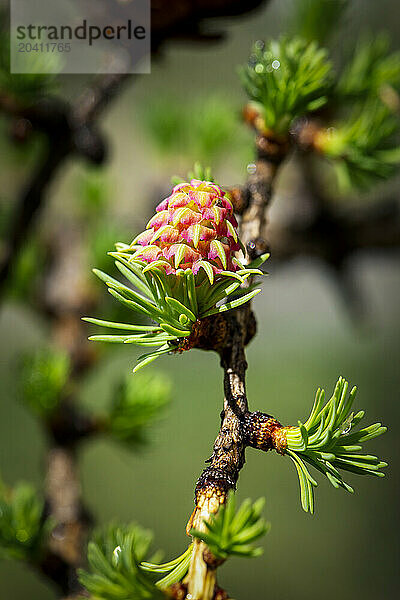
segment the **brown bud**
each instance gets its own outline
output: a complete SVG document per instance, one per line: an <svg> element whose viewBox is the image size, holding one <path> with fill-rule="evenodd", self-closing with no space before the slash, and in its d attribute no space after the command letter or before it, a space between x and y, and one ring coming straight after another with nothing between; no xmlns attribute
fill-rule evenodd
<svg viewBox="0 0 400 600"><path fill-rule="evenodd" d="M185 600L187 593L187 586L181 582L179 582L172 584L167 590L167 594L172 598L175 600Z"/></svg>
<svg viewBox="0 0 400 600"><path fill-rule="evenodd" d="M229 595L226 591L221 588L217 586L215 586L213 600L229 600Z"/></svg>
<svg viewBox="0 0 400 600"><path fill-rule="evenodd" d="M211 570L215 570L217 568L225 562L225 559L218 558L212 553L208 547L206 547L203 552L203 559L204 561Z"/></svg>
<svg viewBox="0 0 400 600"><path fill-rule="evenodd" d="M255 121L259 116L259 112L253 104L248 103L244 106L243 111L243 117L245 122L254 127Z"/></svg>
<svg viewBox="0 0 400 600"><path fill-rule="evenodd" d="M259 158L267 160L271 162L278 163L285 157L289 149L289 141L287 137L280 136L271 133L267 134L262 134L257 136L256 141L256 147Z"/></svg>
<svg viewBox="0 0 400 600"><path fill-rule="evenodd" d="M218 351L223 345L227 336L227 323L224 315L216 314L216 315L199 320L194 323L191 334L187 337L182 339L177 350L178 353L195 348L206 350L213 350Z"/></svg>
<svg viewBox="0 0 400 600"><path fill-rule="evenodd" d="M286 448L286 428L281 425L277 420L269 415L257 411L247 414L245 418L244 429L245 437L247 445L260 450L266 451L274 449L279 453L283 454Z"/></svg>
<svg viewBox="0 0 400 600"><path fill-rule="evenodd" d="M33 129L31 121L25 118L17 118L12 121L10 131L10 135L13 141L20 143L24 143L28 140L32 133Z"/></svg>
<svg viewBox="0 0 400 600"><path fill-rule="evenodd" d="M258 238L247 243L246 247L251 260L258 258L264 254L269 251L269 247L266 241L263 238L259 237Z"/></svg>
<svg viewBox="0 0 400 600"><path fill-rule="evenodd" d="M248 193L246 193L246 190L238 187L234 187L229 189L229 197L232 203L235 214L241 214L248 208L249 200Z"/></svg>
<svg viewBox="0 0 400 600"><path fill-rule="evenodd" d="M303 120L302 122L301 120L292 133L295 137L297 143L303 151L310 151L318 149L317 146L318 145L317 141L320 134L323 130L320 123L316 121Z"/></svg>

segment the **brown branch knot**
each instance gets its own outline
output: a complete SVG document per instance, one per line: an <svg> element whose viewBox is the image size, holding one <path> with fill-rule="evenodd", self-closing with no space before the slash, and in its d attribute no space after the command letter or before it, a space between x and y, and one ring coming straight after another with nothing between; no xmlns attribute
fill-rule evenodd
<svg viewBox="0 0 400 600"><path fill-rule="evenodd" d="M232 329L237 327L237 322L232 319L232 315L218 313L218 314L203 318L196 321L189 336L181 339L176 352L179 353L195 348L203 350L213 350L218 353L221 354L232 338ZM256 333L256 322L253 311L249 310L246 314L244 341L245 346L249 343Z"/></svg>
<svg viewBox="0 0 400 600"><path fill-rule="evenodd" d="M275 418L259 411L249 412L245 415L243 427L245 441L246 445L258 449L265 451L274 450L280 454L284 454L287 445L286 436L286 428Z"/></svg>

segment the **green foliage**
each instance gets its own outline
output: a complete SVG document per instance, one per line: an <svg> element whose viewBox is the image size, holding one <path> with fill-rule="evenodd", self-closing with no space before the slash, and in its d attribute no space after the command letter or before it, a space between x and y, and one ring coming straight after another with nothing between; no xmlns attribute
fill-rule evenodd
<svg viewBox="0 0 400 600"><path fill-rule="evenodd" d="M199 161L194 164L193 171L188 171L188 180L195 179L212 182L215 182L215 179L212 174L211 167L203 167Z"/></svg>
<svg viewBox="0 0 400 600"><path fill-rule="evenodd" d="M394 174L400 163L400 150L395 135L399 130L399 122L398 117L394 116L385 105L378 100L371 99L361 106L355 108L349 118L337 127L329 128L324 136L321 136L319 146L325 156L334 160L333 164L337 173L339 184L344 190L349 190L355 187L365 188L376 180L385 180Z"/></svg>
<svg viewBox="0 0 400 600"><path fill-rule="evenodd" d="M231 100L225 96L215 95L197 98L189 102L186 97L179 101L177 95L173 98L163 97L153 102L149 103L144 114L143 123L151 137L161 152L170 154L181 155L184 148L185 155L193 162L197 159L204 163L211 161L215 164L224 154L228 149L230 154L246 146L247 132L241 128L238 118L239 110L232 106ZM251 147L251 142L249 138L247 146Z"/></svg>
<svg viewBox="0 0 400 600"><path fill-rule="evenodd" d="M8 295L16 299L25 301L34 294L35 284L37 280L38 271L43 267L45 260L45 251L42 245L38 239L30 239L23 247L13 266L9 282L7 286L7 291Z"/></svg>
<svg viewBox="0 0 400 600"><path fill-rule="evenodd" d="M191 535L204 541L214 556L224 560L233 555L245 557L256 557L263 553L262 547L253 547L253 543L269 531L270 525L260 516L266 499L260 498L253 505L250 499L246 499L236 512L235 507L235 498L234 493L230 493L225 504L221 505L217 513L211 517L210 521L204 521L206 532L192 529Z"/></svg>
<svg viewBox="0 0 400 600"><path fill-rule="evenodd" d="M37 495L34 489L28 484L20 483L12 490L8 490L0 483L0 557L5 558L32 561L40 555L43 545L52 527L51 522L43 520L43 502Z"/></svg>
<svg viewBox="0 0 400 600"><path fill-rule="evenodd" d="M77 176L76 187L79 216L87 228L88 244L87 243L89 264L97 264L100 269L107 268L108 262L107 252L114 248L116 239L122 239L129 235L127 228L116 219L109 209L111 203L112 183L103 166L86 166L82 172Z"/></svg>
<svg viewBox="0 0 400 600"><path fill-rule="evenodd" d="M54 74L44 73L40 71L47 71L58 72L61 68L59 57L57 53L34 53L34 56L30 55L28 57L23 54L20 60L29 60L29 72L22 74L14 74L10 73L10 43L9 36L1 31L0 40L0 91L13 97L23 104L31 104L36 98L44 96L55 91L56 87L56 80Z"/></svg>
<svg viewBox="0 0 400 600"><path fill-rule="evenodd" d="M349 4L349 0L293 0L290 6L290 20L289 33L296 34L308 41L316 41L320 43L326 43L327 39L338 29L338 25L346 10Z"/></svg>
<svg viewBox="0 0 400 600"><path fill-rule="evenodd" d="M182 105L172 98L165 98L159 99L146 108L143 123L154 141L161 152L171 152L169 151L179 152L179 147L182 142L182 138L185 134L183 123L185 117L182 113Z"/></svg>
<svg viewBox="0 0 400 600"><path fill-rule="evenodd" d="M220 97L211 95L199 100L188 115L187 127L193 146L193 156L199 157L200 160L214 161L221 157L226 150L230 148L235 136L238 126L237 112L232 106L229 97Z"/></svg>
<svg viewBox="0 0 400 600"><path fill-rule="evenodd" d="M70 370L70 360L68 356L65 352L58 350L49 348L39 350L26 355L22 361L21 378L21 394L23 402L36 414L44 418L49 416L57 407L69 376Z"/></svg>
<svg viewBox="0 0 400 600"><path fill-rule="evenodd" d="M341 189L346 192L356 188L365 189L377 181L389 179L396 171L400 162L400 151L397 138L400 130L398 115L392 114L398 111L399 100L396 89L400 83L400 53L390 53L388 39L384 34L373 39L364 39L359 43L349 64L335 82L327 51L319 47L315 41L309 42L304 39L316 39L314 30L324 21L328 28L329 16L337 18L345 11L347 1L302 0L296 9L305 18L297 18L303 38L294 37L271 41L266 45L260 41L256 43L248 65L240 71L244 87L264 121L265 128L276 134L287 134L295 120L304 115L308 115L327 104L330 110L330 122L318 137L315 147L331 160ZM322 26L321 38L327 33Z"/></svg>
<svg viewBox="0 0 400 600"><path fill-rule="evenodd" d="M272 130L277 134L287 134L294 119L319 109L327 102L332 86L332 66L328 58L328 53L315 42L309 42L297 37L291 39L283 38L271 41L266 44L260 41L255 44L247 66L241 68L240 73L244 87L251 100L255 101L265 121L266 127Z"/></svg>
<svg viewBox="0 0 400 600"><path fill-rule="evenodd" d="M356 47L352 58L347 65L339 79L337 86L337 93L340 97L359 98L364 98L369 95L376 96L382 92L385 86L390 86L397 88L400 83L400 52L390 53L390 44L388 38L384 33L373 38L367 37L360 40Z"/></svg>
<svg viewBox="0 0 400 600"><path fill-rule="evenodd" d="M212 182L216 182L212 174L210 167L205 167L199 162L195 162L193 169L187 173L186 179L176 175L171 178L171 183L175 186L181 183L195 179Z"/></svg>
<svg viewBox="0 0 400 600"><path fill-rule="evenodd" d="M354 429L365 415L363 410L355 414L351 411L356 393L356 387L347 396L348 384L343 378L339 378L331 398L324 406L325 394L324 390L318 389L310 416L304 425L299 421L299 427L287 428L287 453L295 464L299 477L302 507L307 512L313 513L314 505L313 488L317 483L310 474L305 463L307 463L325 475L335 488L341 487L350 492L354 491L343 479L340 471L348 471L362 475L374 475L380 477L385 475L379 470L388 464L380 461L376 456L361 454L362 448L362 443L379 436L385 432L387 428L378 423L354 432Z"/></svg>
<svg viewBox="0 0 400 600"><path fill-rule="evenodd" d="M133 524L125 528L109 526L105 531L99 532L89 544L88 549L88 560L91 572L80 571L79 577L82 584L95 600L116 600L132 598L142 600L162 598L161 594L146 573L140 569L140 562L146 558L152 539L151 533Z"/></svg>
<svg viewBox="0 0 400 600"><path fill-rule="evenodd" d="M124 227L110 219L106 222L100 220L93 223L88 232L89 250L89 265L96 264L102 270L106 269L109 265L109 259L108 252L114 248L116 239L124 239L129 234Z"/></svg>
<svg viewBox="0 0 400 600"><path fill-rule="evenodd" d="M184 553L171 561L166 563L161 564L148 562L143 561L140 565L143 570L155 574L164 574L164 577L156 581L156 586L161 589L165 589L174 583L181 580L187 573L190 562L193 548L191 544Z"/></svg>
<svg viewBox="0 0 400 600"><path fill-rule="evenodd" d="M177 275L171 278L154 262L148 264L139 260L132 260L131 247L124 244L118 244L119 251L109 253L117 259L115 265L125 277L138 291L122 283L101 271L94 269L94 273L107 285L109 293L122 304L134 311L138 312L157 323L156 325L141 325L111 322L93 318L85 317L85 321L108 328L131 331L122 335L93 335L90 340L118 343L133 344L145 347L160 346L157 350L139 357L139 362L134 369L134 372L153 361L161 355L177 351L183 338L190 336L194 325L198 319L236 308L254 297L261 289L249 291L240 287L249 276L256 274L263 274L258 268L270 255L265 254L245 268L234 273L226 271L214 278L211 265L206 275L203 271L195 276L190 269L177 269ZM219 303L229 298L236 291L235 298L220 305Z"/></svg>
<svg viewBox="0 0 400 600"><path fill-rule="evenodd" d="M88 549L88 559L90 571L81 570L79 576L82 584L90 594L93 600L124 600L128 599L143 600L157 600L165 597L161 590L178 581L185 575L190 559L191 547L182 555L169 563L161 564L155 564L146 560L152 540L152 533L133 523L124 527L118 527L111 525L106 529L97 533L89 544ZM162 573L167 575L158 580L156 576ZM151 560L157 560L155 555Z"/></svg>
<svg viewBox="0 0 400 600"><path fill-rule="evenodd" d="M113 402L107 420L106 428L115 438L132 446L140 446L147 442L146 434L149 428L159 416L170 400L170 380L161 374L149 373L138 374L136 378L128 375L113 396Z"/></svg>
<svg viewBox="0 0 400 600"><path fill-rule="evenodd" d="M111 185L103 166L87 166L78 178L77 185L77 189L80 208L84 210L85 216L95 216L104 211L109 199Z"/></svg>

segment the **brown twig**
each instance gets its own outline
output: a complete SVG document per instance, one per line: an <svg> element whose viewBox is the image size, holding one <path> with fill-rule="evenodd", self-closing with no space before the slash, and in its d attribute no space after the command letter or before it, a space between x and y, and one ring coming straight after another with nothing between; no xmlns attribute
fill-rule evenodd
<svg viewBox="0 0 400 600"><path fill-rule="evenodd" d="M249 176L242 194L248 201L246 209L243 213L240 229L241 239L247 250L251 259L260 254L266 252L266 243L262 236L266 221L266 211L271 201L272 195L272 188L278 168L289 149L286 140L278 140L261 135L257 135L256 142L257 159L254 166L254 170Z"/></svg>
<svg viewBox="0 0 400 600"><path fill-rule="evenodd" d="M77 569L85 565L87 540L92 524L92 517L83 502L77 459L77 453L80 442L101 431L101 424L94 418L82 414L76 406L75 397L66 394L61 400L56 410L45 423L49 442L49 449L47 455L45 493L46 504L44 518L51 517L55 524L50 536L46 554L38 567L57 587L62 593L72 595L82 591L77 576ZM72 378L80 365L75 361L72 365ZM88 362L85 368L90 367Z"/></svg>
<svg viewBox="0 0 400 600"><path fill-rule="evenodd" d="M250 309L239 311L233 316L229 317L230 329L229 344L221 352L221 363L224 369L224 384L225 392L224 407L221 416L221 427L215 442L210 464L203 472L197 483L195 494L196 507L188 524L188 534L192 527L202 531L204 527L203 520L208 518L218 510L220 504L224 502L228 491L235 487L239 472L245 461L244 453L245 449L242 420L248 409L245 385L245 371L247 367L244 351L244 343L246 332L246 324L245 319ZM215 571L209 568L203 557L203 553L206 547L202 541L194 540L193 553L188 575L188 592L193 599L212 599L215 585Z"/></svg>
<svg viewBox="0 0 400 600"><path fill-rule="evenodd" d="M224 317L226 333L223 345L216 348L219 353L224 374L224 388L225 396L221 419L221 427L215 442L209 466L202 473L197 483L195 493L195 508L187 526L187 533L193 528L204 532L204 524L226 499L228 491L235 488L240 471L245 461L245 449L250 441L247 428L249 411L246 393L245 376L247 365L245 354L245 346L252 338L256 329L254 316L249 305L249 303ZM265 140L260 135L257 139L257 159L254 172L250 175L245 189L249 199L248 206L242 217L241 230L241 238L246 247L251 258L265 251L266 244L261 238L261 233L265 225L266 210L271 200L273 182L279 165L285 154L286 146L275 140ZM212 600L216 583L216 569L210 569L204 558L205 544L197 539L193 543L193 552L187 578L184 582L188 591L187 598L194 600Z"/></svg>
<svg viewBox="0 0 400 600"><path fill-rule="evenodd" d="M46 494L46 501L47 513L56 521L56 526L51 533L46 554L40 566L43 573L56 584L63 594L73 594L81 591L77 576L77 568L82 567L85 562L84 548L86 547L88 534L91 523L91 519L82 505L80 480L77 469L75 453L72 448L56 446L49 451L47 459Z"/></svg>
<svg viewBox="0 0 400 600"><path fill-rule="evenodd" d="M257 134L256 142L257 160L244 188L232 190L231 199L242 215L240 238L245 245L250 260L267 251L266 237L275 257L284 258L303 252L319 254L329 265L340 266L351 251L373 244L396 246L400 244L399 210L396 205L394 222L386 223L388 215L384 212L378 219L371 218L371 213L362 217L355 214L344 217L329 209L326 202L317 201L315 219L302 230L295 226L283 230L267 224L266 212L272 197L272 188L278 168L290 149L290 139L273 137L269 131L260 132L255 126ZM286 445L286 428L272 417L259 412L249 413L245 384L245 373L247 366L244 347L255 333L255 320L248 303L224 318L224 327L220 323L214 328L224 334L214 348L212 335L207 339L207 333L212 334L213 326L208 323L198 327L203 336L196 335L202 342L196 346L206 349L212 348L220 354L224 375L225 396L220 428L208 466L198 480L195 493L195 508L187 526L187 534L193 528L204 532L204 524L226 499L228 491L235 488L240 471L245 461L245 449L249 446L266 451L273 449L283 455ZM187 587L187 598L194 600L212 600L216 584L215 568L210 568L205 559L206 545L196 538L188 575L184 582Z"/></svg>

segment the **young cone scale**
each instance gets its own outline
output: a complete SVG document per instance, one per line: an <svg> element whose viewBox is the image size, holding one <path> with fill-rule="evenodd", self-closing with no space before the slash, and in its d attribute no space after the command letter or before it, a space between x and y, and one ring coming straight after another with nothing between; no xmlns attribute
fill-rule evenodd
<svg viewBox="0 0 400 600"><path fill-rule="evenodd" d="M236 256L242 247L237 232L237 225L232 206L224 191L215 183L193 179L188 183L181 183L174 187L171 195L158 205L156 214L150 220L145 231L138 235L130 245L120 243L116 244L117 251L109 254L116 259L116 266L130 285L123 284L102 271L94 270L95 274L106 284L111 295L129 308L144 315L156 324L150 325L141 325L113 322L90 318L84 319L94 324L120 330L127 330L123 335L97 335L90 338L99 341L130 343L145 346L160 346L157 350L140 357L134 372L163 354L191 349L190 336L198 329L202 319L237 307L253 298L260 290L251 285L244 288L240 286L252 275L264 275L258 268L269 257L266 253L245 267Z"/></svg>
<svg viewBox="0 0 400 600"><path fill-rule="evenodd" d="M234 272L244 267L234 258L234 253L241 248L237 233L237 222L233 214L233 208L222 189L214 183L193 179L188 183L181 183L174 187L171 195L162 201L157 207L157 213L150 220L145 231L136 237L131 246L140 245L131 258L143 260L150 266L155 263L165 270L166 274L176 274L178 269L190 268L196 276L202 268L212 284L214 275L227 271Z"/></svg>

